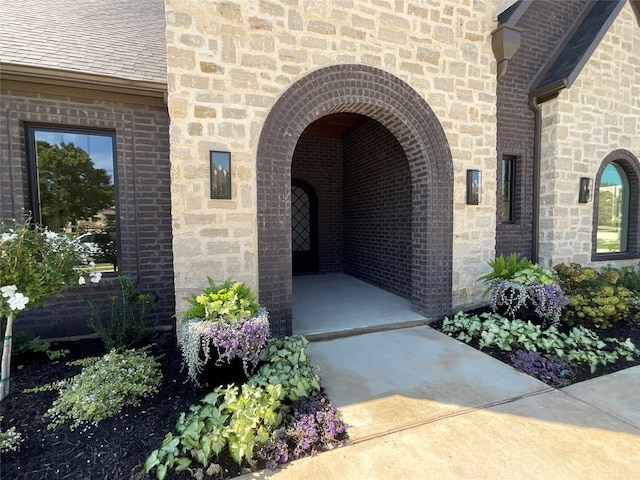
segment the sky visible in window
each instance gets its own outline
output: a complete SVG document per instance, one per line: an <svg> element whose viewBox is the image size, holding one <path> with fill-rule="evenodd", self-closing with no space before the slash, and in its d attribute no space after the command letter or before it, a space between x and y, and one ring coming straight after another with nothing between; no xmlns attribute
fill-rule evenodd
<svg viewBox="0 0 640 480"><path fill-rule="evenodd" d="M110 176L110 183L114 185L114 176L113 145L111 136L49 131L39 130L35 132L35 141L41 140L53 145L58 145L62 143L72 143L77 147L81 148L88 153L96 168L104 169Z"/></svg>
<svg viewBox="0 0 640 480"><path fill-rule="evenodd" d="M616 168L613 164L609 164L604 170L601 179L601 185L617 185L621 186L622 184L620 175Z"/></svg>

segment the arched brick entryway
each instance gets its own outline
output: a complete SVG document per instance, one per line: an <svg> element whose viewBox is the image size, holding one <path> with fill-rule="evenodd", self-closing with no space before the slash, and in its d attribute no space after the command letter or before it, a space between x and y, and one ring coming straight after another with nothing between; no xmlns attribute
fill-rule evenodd
<svg viewBox="0 0 640 480"><path fill-rule="evenodd" d="M354 112L373 118L387 128L396 138L404 150L411 170L412 197L412 308L428 318L434 318L451 312L452 243L453 227L453 171L451 153L443 130L436 116L422 97L406 83L385 71L363 65L336 65L314 71L292 85L278 100L267 117L259 139L257 156L258 247L259 289L260 301L270 312L273 334L279 336L292 333L291 206L291 162L298 139L306 126L321 117L335 112Z"/></svg>

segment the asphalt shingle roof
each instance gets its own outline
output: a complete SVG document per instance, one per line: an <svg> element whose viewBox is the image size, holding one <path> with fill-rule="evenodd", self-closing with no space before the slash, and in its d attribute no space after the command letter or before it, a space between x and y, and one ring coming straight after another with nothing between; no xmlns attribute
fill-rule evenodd
<svg viewBox="0 0 640 480"><path fill-rule="evenodd" d="M166 83L166 53L164 0L1 0L0 5L0 61L5 63L116 77L122 79L157 82Z"/></svg>
<svg viewBox="0 0 640 480"><path fill-rule="evenodd" d="M597 0L563 49L546 71L543 78L534 86L538 89L563 79L571 80L577 75L584 64L587 56L591 54L601 37L603 28L608 27L612 20L612 16L617 15L625 0Z"/></svg>

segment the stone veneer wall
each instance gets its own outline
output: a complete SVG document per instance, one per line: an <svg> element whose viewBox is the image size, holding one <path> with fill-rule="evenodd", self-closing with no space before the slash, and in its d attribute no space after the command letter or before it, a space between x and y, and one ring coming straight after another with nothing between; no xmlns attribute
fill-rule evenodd
<svg viewBox="0 0 640 480"><path fill-rule="evenodd" d="M26 149L24 126L28 123L83 128L94 128L116 132L117 180L120 244L120 272L136 282L140 292L154 293L158 307L150 316L160 326L172 326L175 307L172 262L172 245L168 131L168 116L162 98L147 100L143 97L82 91L87 97L79 98L78 89L37 85L4 81L0 114L0 190L1 220L8 221L21 217L24 211L29 209ZM108 302L110 297L117 293L119 286L115 275L105 275L99 285L66 292L63 298L51 298L45 307L21 314L16 329L46 338L70 336L90 333L86 323L90 312L85 299L86 294L95 302ZM43 93L51 90L56 93Z"/></svg>
<svg viewBox="0 0 640 480"><path fill-rule="evenodd" d="M540 262L546 265L575 261L585 265L592 265L637 263L638 259L600 262L592 260L594 220L594 201L584 204L578 204L579 177L589 177L595 180L602 163L611 152L623 149L640 159L640 30L630 4L627 2L572 86L562 91L558 97L542 105L541 191Z"/></svg>
<svg viewBox="0 0 640 480"><path fill-rule="evenodd" d="M263 123L273 105L296 81L317 69L336 64L361 64L382 69L406 82L425 99L443 126L453 159L453 230L452 287L454 307L482 304L482 288L474 280L486 270L486 261L494 257L495 233L495 161L496 150L495 63L491 50L489 35L495 24L495 1L443 0L431 6L418 1L301 0L283 3L271 1L237 2L202 0L166 0L167 19L169 110L171 121L172 204L177 311L186 306L186 297L205 286L207 274L217 280L230 276L258 287L257 248L256 150ZM209 200L209 150L232 151L233 199L225 201ZM475 208L465 205L465 172L468 167L484 171L484 202ZM302 130L287 133L295 140Z"/></svg>

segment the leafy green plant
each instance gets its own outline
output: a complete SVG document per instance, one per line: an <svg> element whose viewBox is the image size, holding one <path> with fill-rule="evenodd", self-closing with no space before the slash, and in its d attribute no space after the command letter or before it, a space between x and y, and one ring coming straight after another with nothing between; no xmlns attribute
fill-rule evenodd
<svg viewBox="0 0 640 480"><path fill-rule="evenodd" d="M76 244L66 235L48 231L32 224L30 217L24 220L8 226L0 222L0 293L0 318L6 318L6 323L1 367L0 390L0 402L10 392L10 366L13 326L19 312L43 305L48 296L61 294L63 290L86 282L84 276L77 269L88 262L83 248ZM95 272L89 274L93 283L100 282L101 273Z"/></svg>
<svg viewBox="0 0 640 480"><path fill-rule="evenodd" d="M56 360L65 356L69 353L69 350L63 349L57 350L53 349L51 343L47 341L43 341L40 337L30 338L25 334L21 332L19 332L13 335L13 342L12 355L19 355L30 351L36 353L40 352L45 353L50 360Z"/></svg>
<svg viewBox="0 0 640 480"><path fill-rule="evenodd" d="M618 285L626 288L633 293L627 299L628 315L625 315L627 319L640 323L640 263L636 266L624 266L618 269L611 267L606 267L601 270L606 271L615 271L619 276L617 283Z"/></svg>
<svg viewBox="0 0 640 480"><path fill-rule="evenodd" d="M319 367L312 366L304 350L309 342L303 335L283 338L269 339L262 355L261 359L266 362L250 380L248 384L261 386L274 385L282 385L286 398L292 402L306 397L310 397L320 391Z"/></svg>
<svg viewBox="0 0 640 480"><path fill-rule="evenodd" d="M234 461L239 464L254 459L256 447L267 443L271 433L282 421L279 409L283 395L282 387L278 385L258 386L251 386L244 384L240 390L237 386L219 387L209 394L197 406L192 406L189 412L181 414L176 425L177 435L167 433L161 447L151 453L145 462L145 469L147 473L155 469L157 478L163 480L169 471L173 470L177 472L185 470L195 461L203 467L207 467L213 458L227 448Z"/></svg>
<svg viewBox="0 0 640 480"><path fill-rule="evenodd" d="M576 263L570 263L569 265L560 264L554 267L559 279L560 286L566 293L566 297L569 302L563 320L569 325L578 325L602 328L607 328L628 313L628 299L632 297L632 292L623 286L617 284L620 275L615 271L611 270L599 272L595 269L590 267L584 267Z"/></svg>
<svg viewBox="0 0 640 480"><path fill-rule="evenodd" d="M200 295L192 295L189 301L192 307L183 313L185 320L196 319L205 319L213 321L222 320L229 322L233 322L245 318L251 318L255 313L258 307L254 293L245 283L227 280L220 286L216 285L212 279L208 277L208 285Z"/></svg>
<svg viewBox="0 0 640 480"><path fill-rule="evenodd" d="M256 303L254 292L242 282L235 282L228 280L221 286L216 286L212 279L208 278L209 285L201 295L192 295L190 302L193 306L183 314L185 319L181 332L181 347L185 364L188 368L188 374L192 381L199 385L199 374L215 359L216 364L229 363L236 358L241 359L247 378L258 364L260 355L270 334L270 327L267 311Z"/></svg>
<svg viewBox="0 0 640 480"><path fill-rule="evenodd" d="M67 421L71 421L70 429L74 429L83 424L96 424L100 421L116 415L127 405L138 405L141 398L157 393L162 380L159 363L155 357L147 355L148 347L137 350L112 351L101 357L93 357L75 361L67 364L84 367L80 373L68 379L52 383L25 391L30 393L59 390L59 396L44 416L52 419L47 429L52 429Z"/></svg>
<svg viewBox="0 0 640 480"><path fill-rule="evenodd" d="M0 453L5 453L11 451L17 451L20 445L24 440L24 439L21 433L17 431L16 427L12 426L6 430L0 430ZM0 416L0 422L4 417Z"/></svg>
<svg viewBox="0 0 640 480"><path fill-rule="evenodd" d="M525 258L518 260L516 253L511 253L507 258L502 255L488 262L493 271L480 277L479 280L487 282L491 280L498 279L506 280L511 279L521 270L533 267L533 263L529 259Z"/></svg>
<svg viewBox="0 0 640 480"><path fill-rule="evenodd" d="M91 309L91 315L88 322L89 327L101 338L107 349L116 348L129 348L140 345L149 340L154 332L154 322L147 319L147 314L155 308L155 297L150 294L142 294L137 292L135 282L120 274L118 278L119 284L119 293L111 297L109 304L110 310L109 315L105 314L106 307L102 305L97 305L89 299L86 299Z"/></svg>
<svg viewBox="0 0 640 480"><path fill-rule="evenodd" d="M559 331L554 324L544 330L541 326L517 319L510 320L494 313L485 313L478 315L469 315L459 311L453 318L445 317L442 328L442 332L468 343L477 338L479 348L495 347L507 352L519 349L526 351L542 351L556 356L569 362L578 362L587 364L593 374L598 366L616 362L620 357L631 361L635 357L640 355L640 350L628 339L623 343L614 338L602 338L592 330L581 326L573 327L568 334Z"/></svg>

